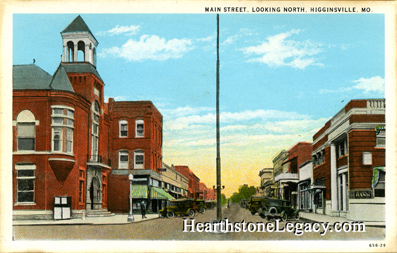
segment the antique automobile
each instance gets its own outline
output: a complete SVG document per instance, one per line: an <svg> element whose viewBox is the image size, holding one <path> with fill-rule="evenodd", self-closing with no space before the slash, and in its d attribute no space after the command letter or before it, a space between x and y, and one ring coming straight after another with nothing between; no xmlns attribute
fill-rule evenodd
<svg viewBox="0 0 397 253"><path fill-rule="evenodd" d="M183 198L184 199L177 199L169 202L168 205L159 211L161 217L173 218L175 216L187 216L192 217L197 215L199 210L201 210L197 208L202 208L204 204L204 200L202 204L201 202L196 200Z"/></svg>
<svg viewBox="0 0 397 253"><path fill-rule="evenodd" d="M204 200L202 200L196 199L195 201L194 199L193 206L194 210L199 211L197 212L203 213L205 212L207 208Z"/></svg>
<svg viewBox="0 0 397 253"><path fill-rule="evenodd" d="M213 209L216 205L216 201L211 200L207 200L206 202L205 200L205 208L208 209Z"/></svg>
<svg viewBox="0 0 397 253"><path fill-rule="evenodd" d="M254 215L258 212L261 207L265 205L265 203L268 198L262 197L251 197L251 200L249 201L248 208L252 215Z"/></svg>
<svg viewBox="0 0 397 253"><path fill-rule="evenodd" d="M270 220L273 218L279 218L284 221L291 218L297 220L300 218L299 211L292 206L290 201L285 200L281 199L267 199L259 209L258 212L261 217Z"/></svg>

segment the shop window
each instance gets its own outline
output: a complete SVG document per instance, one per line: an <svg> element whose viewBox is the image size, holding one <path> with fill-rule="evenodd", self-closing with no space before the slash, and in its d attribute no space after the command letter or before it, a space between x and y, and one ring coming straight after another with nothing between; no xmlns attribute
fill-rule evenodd
<svg viewBox="0 0 397 253"><path fill-rule="evenodd" d="M52 125L51 123L52 131L52 152L58 152L73 153L73 145L74 123L74 109L64 106L52 106Z"/></svg>
<svg viewBox="0 0 397 253"><path fill-rule="evenodd" d="M119 137L127 137L128 135L128 124L126 120L120 120L119 123Z"/></svg>
<svg viewBox="0 0 397 253"><path fill-rule="evenodd" d="M35 170L36 166L34 165L16 165L17 181L17 203L34 203L35 201Z"/></svg>
<svg viewBox="0 0 397 253"><path fill-rule="evenodd" d="M134 168L137 169L143 169L144 167L144 151L140 150L138 150L134 152Z"/></svg>
<svg viewBox="0 0 397 253"><path fill-rule="evenodd" d="M140 119L138 120L136 120L136 137L144 137L144 121Z"/></svg>
<svg viewBox="0 0 397 253"><path fill-rule="evenodd" d="M20 151L28 151L35 150L35 127L36 123L35 118L32 112L28 110L23 110L18 114L17 119L16 125L17 133L17 150Z"/></svg>
<svg viewBox="0 0 397 253"><path fill-rule="evenodd" d="M128 151L120 151L119 154L119 169L128 169L128 160L129 162L128 155Z"/></svg>

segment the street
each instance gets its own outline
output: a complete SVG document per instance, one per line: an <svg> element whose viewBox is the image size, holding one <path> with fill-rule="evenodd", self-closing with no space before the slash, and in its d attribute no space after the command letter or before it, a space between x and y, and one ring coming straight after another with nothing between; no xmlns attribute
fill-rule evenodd
<svg viewBox="0 0 397 253"><path fill-rule="evenodd" d="M171 219L161 218L134 223L127 224L91 225L46 225L14 226L14 240L49 239L97 239L132 240L296 240L353 240L358 239L365 240L382 239L385 235L385 229L378 227L365 227L365 232L331 232L332 228L327 231L313 232L302 232L299 236L295 233L291 231L287 233L286 222L282 222L270 221L272 223L278 223L280 230L284 230L284 232L277 231L253 232L246 231L222 233L198 232L183 232L184 217L176 217ZM233 222L246 223L251 222L256 224L257 222L268 223L267 219L263 219L256 214L254 216L247 210L242 208L238 205L231 205L230 208L223 208L223 218L227 218L229 222ZM203 214L198 214L194 219L196 224L202 222L210 222L216 219L216 209L208 210ZM302 219L298 222L305 223L309 221ZM287 222L295 223L295 220L287 220Z"/></svg>

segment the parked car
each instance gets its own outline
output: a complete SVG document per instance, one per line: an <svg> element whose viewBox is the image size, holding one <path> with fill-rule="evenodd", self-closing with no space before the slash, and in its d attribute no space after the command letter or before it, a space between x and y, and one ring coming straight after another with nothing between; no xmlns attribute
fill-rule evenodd
<svg viewBox="0 0 397 253"><path fill-rule="evenodd" d="M208 209L213 209L216 205L216 201L211 200L207 200L206 202L205 200L205 208Z"/></svg>
<svg viewBox="0 0 397 253"><path fill-rule="evenodd" d="M250 201L249 202L248 208L250 211L252 215L254 215L258 212L261 207L265 205L265 201L269 198L261 197L251 197Z"/></svg>
<svg viewBox="0 0 397 253"><path fill-rule="evenodd" d="M291 204L291 202L286 200L280 199L266 199L261 206L258 211L259 215L263 218L265 218L269 220L275 218L280 218L284 221L290 218L292 218L298 220L300 217L299 210L295 209Z"/></svg>
<svg viewBox="0 0 397 253"><path fill-rule="evenodd" d="M199 211L204 212L205 212L204 200L199 200L189 199L183 198L185 199L177 199L169 202L168 206L165 207L159 211L161 217L174 218L172 217L179 216L188 216L192 217L197 215Z"/></svg>

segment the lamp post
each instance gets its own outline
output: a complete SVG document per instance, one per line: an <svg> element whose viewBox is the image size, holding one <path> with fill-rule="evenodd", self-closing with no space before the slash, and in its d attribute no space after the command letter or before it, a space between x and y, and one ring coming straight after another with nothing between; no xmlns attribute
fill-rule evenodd
<svg viewBox="0 0 397 253"><path fill-rule="evenodd" d="M128 177L129 181L129 201L130 207L129 214L127 218L128 223L129 222L133 222L134 221L134 217L132 213L132 187L133 175L131 174L130 173Z"/></svg>

